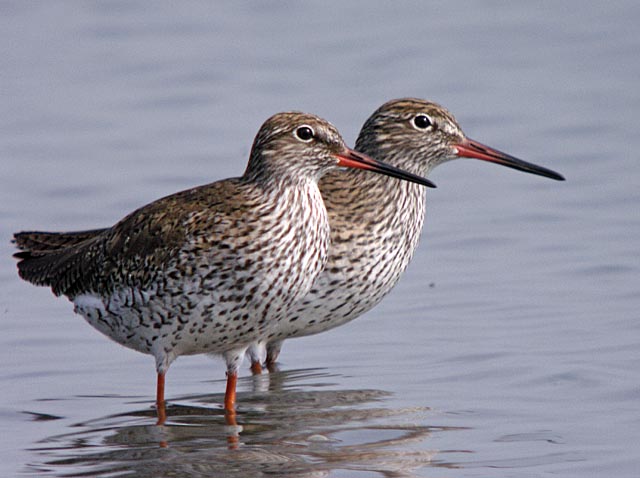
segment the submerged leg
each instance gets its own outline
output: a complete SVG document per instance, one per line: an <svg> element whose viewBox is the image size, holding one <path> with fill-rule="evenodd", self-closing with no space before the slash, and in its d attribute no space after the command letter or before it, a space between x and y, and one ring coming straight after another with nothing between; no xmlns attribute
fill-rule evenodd
<svg viewBox="0 0 640 478"><path fill-rule="evenodd" d="M227 368L227 379L224 403L224 409L226 414L233 417L234 422L235 420L236 385L237 383L238 373L244 357L246 349L246 347L241 349L234 349L223 354Z"/></svg>
<svg viewBox="0 0 640 478"><path fill-rule="evenodd" d="M163 425L166 420L166 413L164 393L165 387L165 372L158 372L157 377L157 381L156 404L157 414L158 418L157 425Z"/></svg>
<svg viewBox="0 0 640 478"><path fill-rule="evenodd" d="M227 437L230 449L237 449L239 442L239 431L242 429L238 427L238 424L236 418L235 404L236 398L237 372L231 372L227 371L227 382L224 402L225 418L225 422L227 426L232 427L232 430Z"/></svg>
<svg viewBox="0 0 640 478"><path fill-rule="evenodd" d="M159 352L158 349L152 351L155 358L157 375L156 404L157 414L158 418L157 425L164 425L167 417L166 415L165 400L165 377L170 365L175 358L172 354L167 354L163 352Z"/></svg>
<svg viewBox="0 0 640 478"><path fill-rule="evenodd" d="M237 448L239 440L238 431L237 432L238 425L236 417L235 403L236 399L237 372L231 372L227 371L227 379L224 403L225 417L225 422L227 426L233 427L233 430L227 438L230 447L233 449Z"/></svg>
<svg viewBox="0 0 640 478"><path fill-rule="evenodd" d="M226 413L231 413L235 415L236 389L238 375L237 372L227 372L227 379L225 396L224 401L224 408Z"/></svg>

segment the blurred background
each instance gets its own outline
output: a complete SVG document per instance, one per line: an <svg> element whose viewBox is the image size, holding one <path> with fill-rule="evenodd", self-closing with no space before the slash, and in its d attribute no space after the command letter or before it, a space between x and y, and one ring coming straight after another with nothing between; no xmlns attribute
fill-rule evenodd
<svg viewBox="0 0 640 478"><path fill-rule="evenodd" d="M0 363L0 475L91 476L374 476L636 476L640 461L637 443L640 370L639 138L636 119L640 108L640 3L633 1L572 1L558 2L144 2L140 1L64 2L0 1ZM166 389L173 421L163 429L153 426L154 360L110 342L73 314L71 304L17 278L10 235L19 230L75 230L109 226L140 205L184 188L242 174L254 135L263 121L274 112L295 109L315 113L332 121L352 145L364 120L387 99L409 96L431 99L449 108L471 138L566 175L565 184L468 159L445 164L430 175L439 188L428 192L427 220L421 243L408 272L384 303L351 324L324 334L287 342L280 360L282 372L253 379L245 366L240 384L240 448L229 451L220 405L224 387L224 365L203 356L179 358L170 371Z"/></svg>

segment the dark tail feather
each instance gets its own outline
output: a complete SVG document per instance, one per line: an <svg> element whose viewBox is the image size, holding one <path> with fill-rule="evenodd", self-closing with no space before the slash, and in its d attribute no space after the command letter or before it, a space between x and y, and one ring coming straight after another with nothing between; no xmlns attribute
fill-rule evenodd
<svg viewBox="0 0 640 478"><path fill-rule="evenodd" d="M102 262L104 256L103 243L97 233L87 237L88 232L94 233L96 231L83 231L85 232L66 234L67 238L74 236L76 240L83 235L85 239L67 247L53 247L54 242L48 241L41 242L40 238L57 237L52 233L19 233L15 235L15 241L23 250L14 254L19 261L17 265L20 277L36 285L50 286L55 295L63 294L71 297L91 288L92 281L96 279L95 270ZM35 249L31 250L26 248L27 243L49 245L49 249ZM33 239L36 234L37 240Z"/></svg>
<svg viewBox="0 0 640 478"><path fill-rule="evenodd" d="M59 233L36 231L27 231L16 233L13 241L20 250L25 251L52 251L75 246L85 241L93 238L103 233L105 229L90 230L73 232L63 232ZM18 254L14 257L22 258Z"/></svg>
<svg viewBox="0 0 640 478"><path fill-rule="evenodd" d="M22 251L13 255L20 260L17 265L19 274L21 278L36 285L47 286L51 286L54 278L51 272L59 269L55 266L59 261L61 255L59 251L49 252L42 252Z"/></svg>

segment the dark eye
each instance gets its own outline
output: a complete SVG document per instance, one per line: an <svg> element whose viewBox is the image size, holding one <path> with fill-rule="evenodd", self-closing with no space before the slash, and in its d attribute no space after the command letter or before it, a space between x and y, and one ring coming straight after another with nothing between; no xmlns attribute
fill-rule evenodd
<svg viewBox="0 0 640 478"><path fill-rule="evenodd" d="M419 114L413 118L413 123L416 128L421 129L427 129L433 126L432 120L426 115L424 114Z"/></svg>
<svg viewBox="0 0 640 478"><path fill-rule="evenodd" d="M301 140L305 142L308 142L312 140L314 136L314 132L312 128L306 125L305 125L296 129L295 133L297 137Z"/></svg>

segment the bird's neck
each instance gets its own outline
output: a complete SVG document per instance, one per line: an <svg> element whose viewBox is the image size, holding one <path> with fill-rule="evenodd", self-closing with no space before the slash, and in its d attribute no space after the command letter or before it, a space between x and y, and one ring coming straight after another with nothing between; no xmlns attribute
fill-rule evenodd
<svg viewBox="0 0 640 478"><path fill-rule="evenodd" d="M417 184L366 171L350 171L333 172L323 178L320 182L320 190L324 199L332 224L336 221L355 224L364 229L371 228L375 229L382 228L402 229L409 222L422 225L426 204L426 187Z"/></svg>
<svg viewBox="0 0 640 478"><path fill-rule="evenodd" d="M367 204L372 207L397 209L399 213L403 209L409 207L413 210L424 210L426 187L417 184L383 175L361 170L350 170L346 171L332 172L320 181L321 189L325 197L330 195L323 192L327 191L332 196L343 199L346 205L351 202L356 207L368 209ZM431 171L431 163L422 159L417 151L406 154L398 154L393 150L379 148L372 144L364 143L359 151L386 163L419 176L426 177Z"/></svg>
<svg viewBox="0 0 640 478"><path fill-rule="evenodd" d="M244 181L258 184L263 188L272 188L276 189L287 188L306 188L313 184L317 185L320 178L325 171L323 168L312 162L305 163L294 157L289 161L274 161L274 152L252 152L248 165L242 177Z"/></svg>

